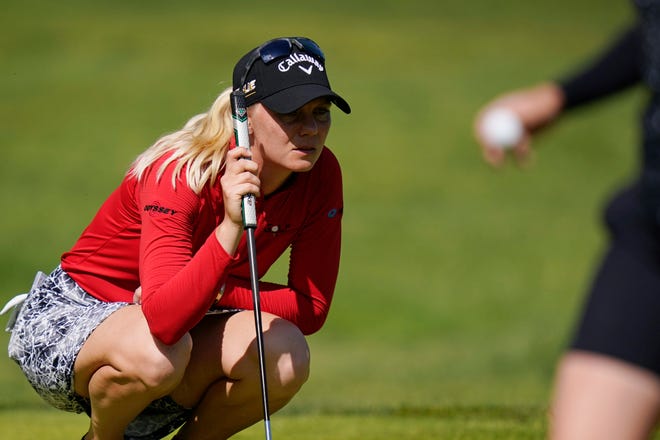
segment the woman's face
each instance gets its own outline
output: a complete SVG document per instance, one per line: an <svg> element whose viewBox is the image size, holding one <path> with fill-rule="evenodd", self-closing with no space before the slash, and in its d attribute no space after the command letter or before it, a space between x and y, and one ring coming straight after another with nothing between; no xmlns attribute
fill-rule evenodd
<svg viewBox="0 0 660 440"><path fill-rule="evenodd" d="M260 162L262 177L273 174L277 175L308 171L312 168L320 156L331 125L330 102L327 98L318 98L306 104L294 112L287 114L279 114L258 103L249 107L249 112L253 153L253 160Z"/></svg>

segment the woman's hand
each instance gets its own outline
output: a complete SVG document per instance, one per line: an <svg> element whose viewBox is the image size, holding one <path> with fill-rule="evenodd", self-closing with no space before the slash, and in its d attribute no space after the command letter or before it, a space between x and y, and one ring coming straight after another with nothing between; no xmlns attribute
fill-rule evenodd
<svg viewBox="0 0 660 440"><path fill-rule="evenodd" d="M481 147L484 160L492 166L498 167L503 164L507 153L505 149L492 144L487 140L483 130L485 116L491 109L502 108L511 111L518 117L523 127L523 134L520 139L510 150L518 163L523 164L528 161L531 151L531 136L539 129L550 123L560 114L564 100L562 92L558 85L551 83L546 83L527 89L517 90L504 94L485 105L477 114L474 124L474 134Z"/></svg>
<svg viewBox="0 0 660 440"><path fill-rule="evenodd" d="M258 176L258 164L250 159L249 153L245 148L237 147L227 152L225 163L225 171L221 178L221 183L225 212L225 216L222 222L216 229L216 236L223 247L230 255L234 253L238 244L242 230L242 199L244 195L251 194L260 196L260 180Z"/></svg>

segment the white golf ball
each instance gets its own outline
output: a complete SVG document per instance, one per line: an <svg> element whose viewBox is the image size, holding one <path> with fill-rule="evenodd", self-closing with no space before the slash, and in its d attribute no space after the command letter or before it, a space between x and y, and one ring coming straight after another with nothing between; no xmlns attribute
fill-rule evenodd
<svg viewBox="0 0 660 440"><path fill-rule="evenodd" d="M505 149L511 148L520 142L523 135L524 129L522 123L517 115L513 111L503 108L495 108L487 112L484 116L481 128L482 134L488 143L494 146Z"/></svg>

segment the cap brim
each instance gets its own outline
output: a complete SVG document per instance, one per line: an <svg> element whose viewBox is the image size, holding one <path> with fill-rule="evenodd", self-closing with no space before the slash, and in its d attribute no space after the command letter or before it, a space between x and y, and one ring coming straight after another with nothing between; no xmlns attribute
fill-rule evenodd
<svg viewBox="0 0 660 440"><path fill-rule="evenodd" d="M267 97L262 98L260 102L273 111L284 114L293 112L313 100L322 97L328 97L330 101L346 114L351 114L351 109L348 103L340 96L325 86L317 84L305 84L288 88L275 93Z"/></svg>

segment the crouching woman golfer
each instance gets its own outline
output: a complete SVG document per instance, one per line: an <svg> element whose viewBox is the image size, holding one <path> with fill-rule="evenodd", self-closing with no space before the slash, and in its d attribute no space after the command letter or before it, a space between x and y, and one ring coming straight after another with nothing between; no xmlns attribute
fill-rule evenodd
<svg viewBox="0 0 660 440"><path fill-rule="evenodd" d="M272 40L247 53L234 68L233 87L245 90L252 156L234 146L229 89L221 93L208 112L194 117L180 130L161 138L137 158L118 188L110 195L71 250L63 254L60 266L34 286L19 312L12 330L9 351L38 393L49 403L63 410L88 413L92 422L84 439L159 439L181 427L176 439L225 439L262 419L260 382L250 284L248 258L241 217L241 197L250 192L257 197L258 225L255 232L260 276L290 247L288 285L260 283L270 409L276 412L296 394L308 377L310 358L304 335L315 332L323 325L329 309L338 272L340 253L340 226L343 208L341 173L337 159L324 144L331 125L331 104L349 114L349 104L329 88L323 52L312 40L298 37Z"/></svg>

